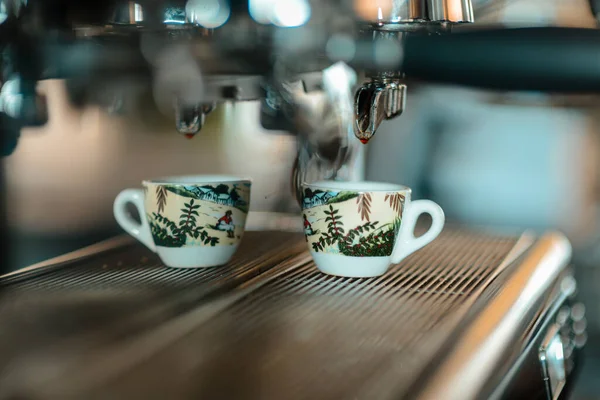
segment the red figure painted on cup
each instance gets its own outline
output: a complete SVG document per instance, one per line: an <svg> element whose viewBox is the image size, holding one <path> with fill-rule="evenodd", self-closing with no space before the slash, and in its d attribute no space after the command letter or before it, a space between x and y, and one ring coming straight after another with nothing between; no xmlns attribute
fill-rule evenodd
<svg viewBox="0 0 600 400"><path fill-rule="evenodd" d="M309 236L314 234L312 227L305 214L303 215L304 221L304 228L305 234Z"/></svg>
<svg viewBox="0 0 600 400"><path fill-rule="evenodd" d="M234 236L234 232L235 226L233 223L232 212L231 210L227 210L224 216L221 217L218 221L216 225L217 230L226 231L228 237L233 238Z"/></svg>

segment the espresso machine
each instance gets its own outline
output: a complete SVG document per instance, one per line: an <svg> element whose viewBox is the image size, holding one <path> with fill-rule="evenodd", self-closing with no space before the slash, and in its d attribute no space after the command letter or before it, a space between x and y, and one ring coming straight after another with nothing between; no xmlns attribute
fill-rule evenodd
<svg viewBox="0 0 600 400"><path fill-rule="evenodd" d="M569 241L559 231L536 235L528 232L507 236L450 225L438 240L376 280L340 278L318 274L309 256L296 214L255 214L255 222L235 260L223 270L175 270L164 267L157 258L126 235L2 276L1 325L7 327L0 353L0 398L199 398L552 398L566 397L579 365L579 353L585 342L585 308L577 301ZM478 13L503 2L467 0L211 0L149 1L1 0L0 44L3 52L1 102L3 155L11 157L23 128L47 123L46 100L35 90L39 80L65 79L72 104L97 104L111 114L126 113L143 95L152 97L156 111L173 116L173 140L192 140L202 134L206 118L223 104L235 102L259 102L259 120L264 130L295 136L298 151L287 189L299 200L299 184L320 179L363 180L368 146L383 121L401 117L413 82L424 81L505 90L594 93L600 90L600 33L594 29L471 27Z"/></svg>

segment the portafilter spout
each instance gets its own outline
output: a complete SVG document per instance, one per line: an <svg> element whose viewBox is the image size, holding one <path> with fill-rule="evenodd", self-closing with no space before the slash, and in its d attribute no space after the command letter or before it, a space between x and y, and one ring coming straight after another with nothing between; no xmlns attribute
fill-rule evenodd
<svg viewBox="0 0 600 400"><path fill-rule="evenodd" d="M363 38L368 38L373 41L374 56L378 65L390 65L390 70L366 71L367 82L356 91L354 110L355 117L354 128L355 136L363 143L367 143L375 134L382 121L401 115L405 107L407 87L404 83L404 71L391 68L401 64L402 55L399 51L405 38L412 34L441 34L450 31L452 24L469 23L474 22L472 0L391 0L383 2L379 1L365 2L373 7L364 7L363 16L367 21L362 32Z"/></svg>
<svg viewBox="0 0 600 400"><path fill-rule="evenodd" d="M375 80L365 84L357 91L355 99L355 136L365 145L373 136L383 120L393 118L400 115L405 108L406 94L407 86L398 81Z"/></svg>
<svg viewBox="0 0 600 400"><path fill-rule="evenodd" d="M176 126L178 132L191 139L193 137L201 130L204 125L206 117L213 110L215 106L214 104L199 104L191 106L177 103L175 108Z"/></svg>

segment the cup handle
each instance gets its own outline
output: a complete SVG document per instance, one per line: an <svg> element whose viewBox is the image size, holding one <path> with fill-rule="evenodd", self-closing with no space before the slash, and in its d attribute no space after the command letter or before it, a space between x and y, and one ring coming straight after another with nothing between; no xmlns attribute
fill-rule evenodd
<svg viewBox="0 0 600 400"><path fill-rule="evenodd" d="M119 193L114 202L113 207L114 216L117 222L125 231L138 240L154 252L156 252L156 248L152 237L150 228L146 217L144 201L144 192L140 189L126 189ZM126 205L131 202L137 209L140 216L141 223L136 222L127 211Z"/></svg>
<svg viewBox="0 0 600 400"><path fill-rule="evenodd" d="M445 215L441 207L433 201L427 200L412 201L404 213L399 234L395 246L392 256L392 263L397 264L401 262L406 257L433 241L441 232L444 226L445 220ZM432 224L428 231L418 238L414 236L414 231L419 216L424 213L431 214L432 220Z"/></svg>

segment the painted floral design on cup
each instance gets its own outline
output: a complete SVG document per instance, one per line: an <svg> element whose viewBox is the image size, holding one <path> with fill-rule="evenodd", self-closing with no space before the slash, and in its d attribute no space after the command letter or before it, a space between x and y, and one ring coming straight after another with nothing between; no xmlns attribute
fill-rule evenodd
<svg viewBox="0 0 600 400"><path fill-rule="evenodd" d="M304 229L309 248L316 253L338 254L355 257L372 257L391 256L401 224L405 198L401 193L342 191L330 191L314 190L307 187L303 193L303 211Z"/></svg>
<svg viewBox="0 0 600 400"><path fill-rule="evenodd" d="M116 221L124 230L142 243L153 252L157 254L165 266L179 268L200 268L221 266L229 262L237 250L242 239L250 203L251 181L246 178L216 175L170 177L142 182L143 189L132 188L121 191L117 196L113 204L113 211ZM137 222L130 214L126 205L134 205L142 219Z"/></svg>
<svg viewBox="0 0 600 400"><path fill-rule="evenodd" d="M411 200L411 188L401 185L382 182L354 181L323 181L303 184L303 196L302 203L305 235L309 251L317 268L327 274L348 277L371 277L380 276L386 272L392 264L398 264L406 257L430 243L441 233L445 220L443 210L435 203L429 200ZM429 214L432 220L430 228L422 235L415 237L414 232L418 218L424 213Z"/></svg>
<svg viewBox="0 0 600 400"><path fill-rule="evenodd" d="M157 246L168 247L207 246L233 245L238 243L242 236L248 211L250 192L250 183L219 184L215 185L180 185L158 184L147 182L144 186L146 192L145 201L146 214L154 241Z"/></svg>

